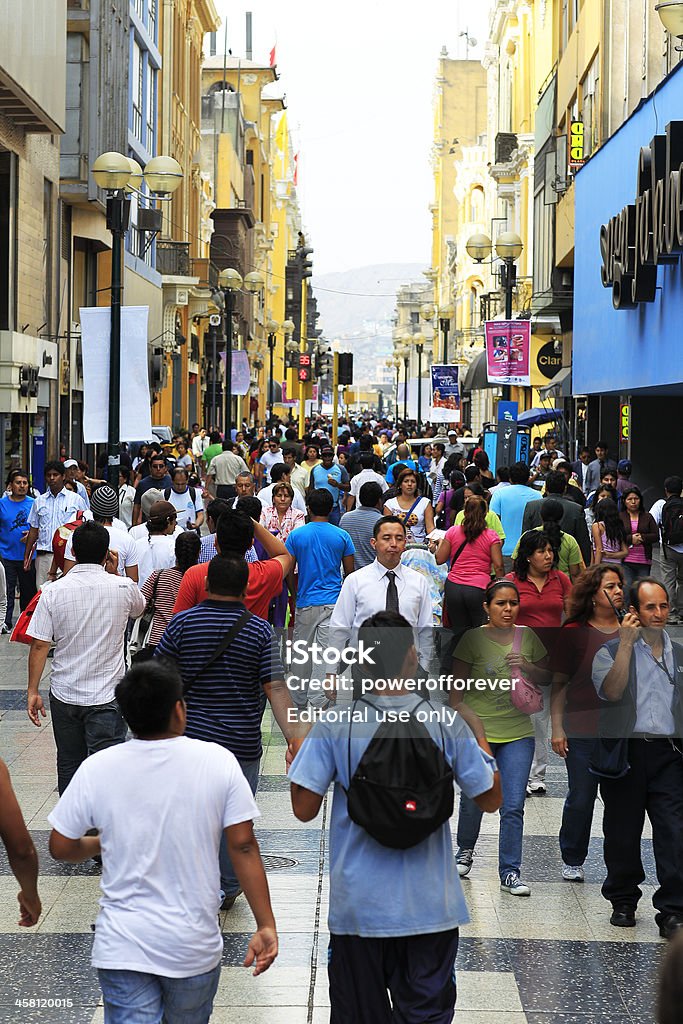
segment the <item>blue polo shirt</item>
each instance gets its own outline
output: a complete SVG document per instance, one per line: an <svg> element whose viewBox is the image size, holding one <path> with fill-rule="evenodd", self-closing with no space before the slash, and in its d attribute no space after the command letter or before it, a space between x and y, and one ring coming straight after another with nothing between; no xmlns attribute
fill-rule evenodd
<svg viewBox="0 0 683 1024"><path fill-rule="evenodd" d="M521 536L524 512L526 505L531 501L538 501L538 492L526 485L516 484L501 488L496 488L492 496L490 510L498 515L501 521L505 535L505 540L502 550L503 555L511 556Z"/></svg>
<svg viewBox="0 0 683 1024"><path fill-rule="evenodd" d="M354 544L349 534L344 530L327 522L311 522L291 532L287 538L285 545L289 553L295 557L298 567L297 607L319 606L335 604L342 586L341 564L343 556L355 554Z"/></svg>
<svg viewBox="0 0 683 1024"><path fill-rule="evenodd" d="M289 781L322 796L334 782L334 792L330 825L330 891L328 924L331 934L367 937L393 937L435 933L452 929L468 922L469 918L454 858L448 821L422 842L404 851L383 846L349 818L345 789L349 787L349 708L341 708L315 723L289 770ZM453 768L456 782L465 794L473 799L493 786L493 760L481 750L465 722L458 715L451 725L428 720L424 723ZM352 725L350 755L352 776L377 727L381 711L423 710L430 708L415 693L391 697L370 696L356 706L366 720ZM346 721L339 713L346 710Z"/></svg>

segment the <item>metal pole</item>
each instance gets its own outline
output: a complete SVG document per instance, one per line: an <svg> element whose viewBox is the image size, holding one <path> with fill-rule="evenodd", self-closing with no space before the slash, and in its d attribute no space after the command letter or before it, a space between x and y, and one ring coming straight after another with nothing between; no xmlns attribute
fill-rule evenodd
<svg viewBox="0 0 683 1024"><path fill-rule="evenodd" d="M513 278L513 273L514 261L512 257L505 258L505 319L509 322L512 318ZM511 397L511 385L503 385L501 390L502 392L502 400L506 401L510 401Z"/></svg>
<svg viewBox="0 0 683 1024"><path fill-rule="evenodd" d="M111 303L108 438L108 462L107 479L111 487L117 492L119 487L120 450L120 384L121 312L123 285L123 240L127 224L130 202L122 191L118 191L108 199L108 225L112 234Z"/></svg>
<svg viewBox="0 0 683 1024"><path fill-rule="evenodd" d="M422 393L421 384L422 376L421 365L423 346L421 345L417 345L418 367L418 379L417 384L418 388L417 401L417 422L418 436L420 436L419 431L420 431L422 410Z"/></svg>
<svg viewBox="0 0 683 1024"><path fill-rule="evenodd" d="M307 330L307 308L308 290L307 279L303 277L301 285L301 309L300 332L300 353L304 354L308 351ZM299 437L302 438L305 433L305 407L306 383L299 381Z"/></svg>
<svg viewBox="0 0 683 1024"><path fill-rule="evenodd" d="M449 321L445 319L442 321L443 339L443 361L444 365L448 365L448 349L449 327Z"/></svg>
<svg viewBox="0 0 683 1024"><path fill-rule="evenodd" d="M404 360L404 402L403 417L404 425L408 424L407 423L407 404L408 382L408 365L409 361L407 357Z"/></svg>
<svg viewBox="0 0 683 1024"><path fill-rule="evenodd" d="M338 442L338 394L339 360L339 356L338 352L333 352L333 378L332 395L333 405L332 428L332 444L336 446Z"/></svg>
<svg viewBox="0 0 683 1024"><path fill-rule="evenodd" d="M212 358L212 390L211 413L211 425L214 430L217 428L217 387L218 383L217 360L217 335L216 326L211 326Z"/></svg>
<svg viewBox="0 0 683 1024"><path fill-rule="evenodd" d="M268 335L269 357L269 418L271 425L273 421L274 395L274 383L273 379L274 367L274 358L275 336L274 332Z"/></svg>
<svg viewBox="0 0 683 1024"><path fill-rule="evenodd" d="M226 350L225 379L225 403L224 426L224 440L231 440L232 388L232 338L233 328L234 294L231 290L226 289L224 293L225 303L225 328Z"/></svg>

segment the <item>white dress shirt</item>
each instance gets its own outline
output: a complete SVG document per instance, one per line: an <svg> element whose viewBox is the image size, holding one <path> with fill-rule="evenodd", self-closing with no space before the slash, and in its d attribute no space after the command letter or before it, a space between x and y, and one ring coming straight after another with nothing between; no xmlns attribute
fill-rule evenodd
<svg viewBox="0 0 683 1024"><path fill-rule="evenodd" d="M55 531L61 526L75 520L77 511L87 511L88 507L79 494L63 488L56 496L49 490L37 498L31 507L28 521L29 527L38 528L37 551L52 553L52 542Z"/></svg>
<svg viewBox="0 0 683 1024"><path fill-rule="evenodd" d="M351 486L350 495L354 498L357 505L360 504L359 499L359 492L364 483L373 482L379 484L383 491L387 489L386 479L380 474L371 469L363 469L358 474L351 478Z"/></svg>
<svg viewBox="0 0 683 1024"><path fill-rule="evenodd" d="M388 582L387 571L394 571L399 603L399 610L413 628L418 655L421 665L426 668L431 661L433 624L432 603L427 581L420 573L399 563L395 569L389 570L376 560L370 564L346 577L332 614L329 625L329 646L338 651L357 642L359 628L363 621L377 612L385 610Z"/></svg>
<svg viewBox="0 0 683 1024"><path fill-rule="evenodd" d="M115 686L125 673L124 635L128 619L140 617L147 603L133 580L105 572L102 565L77 563L68 574L43 590L28 629L29 636L46 641L55 640L56 645L50 680L50 690L60 702L82 706L94 706L109 703L114 699Z"/></svg>

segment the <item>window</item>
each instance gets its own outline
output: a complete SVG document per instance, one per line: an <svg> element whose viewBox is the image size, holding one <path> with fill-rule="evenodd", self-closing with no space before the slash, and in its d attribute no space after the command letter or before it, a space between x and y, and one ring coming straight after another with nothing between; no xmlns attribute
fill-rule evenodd
<svg viewBox="0 0 683 1024"><path fill-rule="evenodd" d="M535 193L534 202L534 235L533 258L533 287L535 293L546 292L551 288L551 277L554 264L554 244L553 205L545 205L544 186Z"/></svg>
<svg viewBox="0 0 683 1024"><path fill-rule="evenodd" d="M155 118L156 120L156 81L157 73L148 63L147 68L146 111L146 148L150 154L155 152L156 129Z"/></svg>
<svg viewBox="0 0 683 1024"><path fill-rule="evenodd" d="M582 106L581 113L581 119L584 125L584 154L587 158L599 144L598 127L598 99L599 77L599 54L597 54L592 62L588 71L581 85Z"/></svg>
<svg viewBox="0 0 683 1024"><path fill-rule="evenodd" d="M509 59L501 72L499 91L499 131L504 133L511 132L512 128L512 66Z"/></svg>
<svg viewBox="0 0 683 1024"><path fill-rule="evenodd" d="M478 185L473 187L470 198L470 220L475 223L483 223L484 219L485 197L483 188Z"/></svg>
<svg viewBox="0 0 683 1024"><path fill-rule="evenodd" d="M157 0L149 0L148 17L147 25L149 34L156 43L157 39Z"/></svg>
<svg viewBox="0 0 683 1024"><path fill-rule="evenodd" d="M143 104L144 68L145 60L143 52L137 42L133 42L132 78L132 118L131 131L137 140L143 143L142 129L143 117Z"/></svg>
<svg viewBox="0 0 683 1024"><path fill-rule="evenodd" d="M52 335L53 319L53 274L54 254L53 247L54 243L53 234L53 186L50 180L44 178L43 199L43 277L44 283L43 298L43 316L46 332Z"/></svg>

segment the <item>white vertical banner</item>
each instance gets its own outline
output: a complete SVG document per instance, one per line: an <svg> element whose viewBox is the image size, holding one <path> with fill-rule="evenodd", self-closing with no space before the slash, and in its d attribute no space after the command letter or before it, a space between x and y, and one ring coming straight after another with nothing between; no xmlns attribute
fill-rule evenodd
<svg viewBox="0 0 683 1024"><path fill-rule="evenodd" d="M142 441L152 438L147 339L149 306L130 306L121 308L121 374L120 397L120 441ZM108 437L109 375L110 345L110 308L106 307L80 308L84 390L83 401L83 435L85 444L107 443Z"/></svg>

